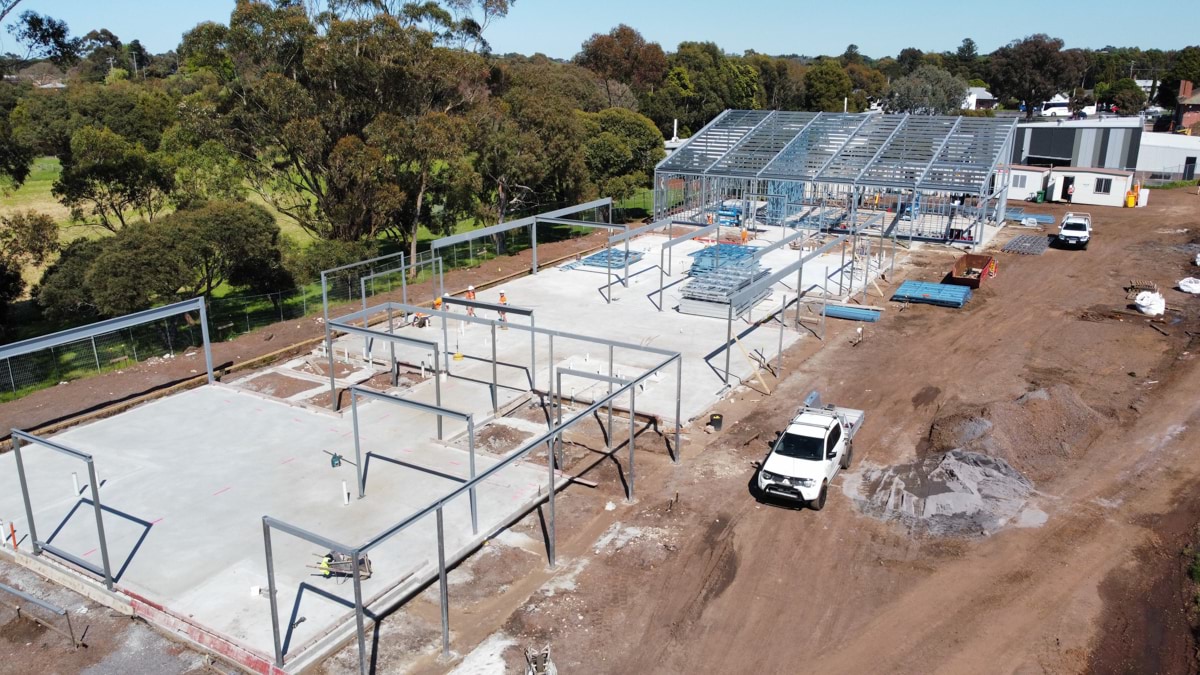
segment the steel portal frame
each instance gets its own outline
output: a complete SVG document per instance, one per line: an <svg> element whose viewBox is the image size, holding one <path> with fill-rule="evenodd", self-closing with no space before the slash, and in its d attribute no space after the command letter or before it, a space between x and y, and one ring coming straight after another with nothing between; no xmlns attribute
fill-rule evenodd
<svg viewBox="0 0 1200 675"><path fill-rule="evenodd" d="M33 551L33 555L38 556L45 550L77 566L101 577L109 591L113 590L114 584L103 521L103 512L98 490L98 484L94 461L91 455L17 429L11 429L13 447ZM28 486L24 465L22 449L23 442L33 445L37 445L84 462L87 466L92 505L94 509L102 563L99 567L65 551L40 540L37 535L31 497Z"/></svg>
<svg viewBox="0 0 1200 675"><path fill-rule="evenodd" d="M768 224L809 226L813 222L800 213L805 207L821 209L817 227L828 230L831 216L844 221L849 204L858 205L885 195L884 208L909 209L912 216L896 223L902 235L934 241L967 243L977 248L982 242L983 223L1002 221L1007 204L1007 177L998 167L1010 154L1017 120L917 115L856 114L726 110L655 168L655 220L675 214L702 214L729 200L743 202L748 215L751 197L766 196ZM676 196L682 186L682 203Z"/></svg>
<svg viewBox="0 0 1200 675"><path fill-rule="evenodd" d="M194 311L198 311L206 362L207 379L210 384L215 382L205 300L202 296L188 300L73 328L51 334L0 346L0 360L4 360L81 340L91 338Z"/></svg>
<svg viewBox="0 0 1200 675"><path fill-rule="evenodd" d="M356 546L351 546L266 515L262 519L276 665L284 667L271 530L280 531L351 558L360 675L367 673L365 610L359 573L361 556L430 514L435 514L437 526L439 581L443 655L449 655L449 606L443 508L449 503L464 494L474 495L477 486L543 444L551 448L547 454L548 484L546 497L548 538L547 549L549 564L554 568L556 535L554 510L557 471L554 451L566 430L589 417L606 405L611 407L613 400L630 393L630 453L631 469L634 450L636 388L657 373L674 363L676 367L676 419L672 463L679 463L681 448L682 354L668 350L532 326L513 324L510 328L529 331L531 336L546 335L550 340L552 397L560 403L558 416L546 433L531 440L524 446L437 500ZM611 351L617 347L666 357L637 376L626 379L600 376L552 366L555 337L604 345ZM555 385L559 373L569 375L578 374L618 385L564 422L561 418L561 390ZM380 311L380 306L330 322L338 329L354 334L393 339L397 336L343 323ZM384 310L423 311L438 315L447 313L395 303L386 303ZM441 416L465 415L442 407L422 405L421 409L439 416L439 436ZM359 395L388 396L357 387ZM419 343L437 348L437 342L413 340ZM631 479L628 496L634 497ZM359 475L360 494L365 495ZM404 399L389 397L396 402ZM484 323L496 323L480 319Z"/></svg>

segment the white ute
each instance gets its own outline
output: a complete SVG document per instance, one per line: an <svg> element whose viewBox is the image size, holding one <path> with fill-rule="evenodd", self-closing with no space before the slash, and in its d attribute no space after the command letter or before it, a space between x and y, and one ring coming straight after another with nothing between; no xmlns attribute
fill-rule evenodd
<svg viewBox="0 0 1200 675"><path fill-rule="evenodd" d="M1087 248L1092 234L1092 219L1090 213L1068 212L1062 220L1057 238L1057 243L1064 246Z"/></svg>
<svg viewBox="0 0 1200 675"><path fill-rule="evenodd" d="M812 392L775 444L761 466L757 478L757 486L761 495L777 497L806 503L815 510L821 510L825 504L829 484L840 469L849 468L852 457L852 440L865 418L864 411L832 406L821 406L818 392Z"/></svg>

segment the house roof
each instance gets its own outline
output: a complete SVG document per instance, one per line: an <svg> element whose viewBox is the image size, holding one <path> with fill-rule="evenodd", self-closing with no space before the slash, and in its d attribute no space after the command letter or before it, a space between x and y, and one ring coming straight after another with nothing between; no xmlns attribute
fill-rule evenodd
<svg viewBox="0 0 1200 675"><path fill-rule="evenodd" d="M1055 167L1055 171L1066 173L1089 173L1127 177L1132 177L1134 172L1124 170L1100 168L1074 167Z"/></svg>
<svg viewBox="0 0 1200 675"><path fill-rule="evenodd" d="M995 97L985 88L981 87L968 87L969 95L974 95L977 100L982 99L990 99L994 100Z"/></svg>
<svg viewBox="0 0 1200 675"><path fill-rule="evenodd" d="M1030 171L1044 173L1051 171L1051 167L1045 167L1025 165L1015 165L1008 165L1008 169L1016 171Z"/></svg>
<svg viewBox="0 0 1200 675"><path fill-rule="evenodd" d="M1181 104L1188 105L1200 105L1200 91L1180 101Z"/></svg>
<svg viewBox="0 0 1200 675"><path fill-rule="evenodd" d="M864 113L858 114L747 110L727 110L656 167L656 172L723 177L819 183L836 183L898 188L961 191L985 189L996 166L1005 159L1017 119Z"/></svg>

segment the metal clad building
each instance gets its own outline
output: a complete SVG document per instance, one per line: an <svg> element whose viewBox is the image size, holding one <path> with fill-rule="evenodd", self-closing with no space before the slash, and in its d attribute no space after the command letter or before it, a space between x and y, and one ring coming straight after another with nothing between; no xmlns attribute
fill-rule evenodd
<svg viewBox="0 0 1200 675"><path fill-rule="evenodd" d="M1143 133L1139 118L1108 118L1091 122L1085 120L1054 123L1031 123L1018 125L1013 149L1012 164L1042 165L1133 170L1137 168L1139 151Z"/></svg>

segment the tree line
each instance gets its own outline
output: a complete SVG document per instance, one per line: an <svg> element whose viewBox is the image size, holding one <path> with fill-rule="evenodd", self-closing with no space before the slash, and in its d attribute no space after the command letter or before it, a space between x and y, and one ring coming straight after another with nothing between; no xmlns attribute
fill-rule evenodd
<svg viewBox="0 0 1200 675"><path fill-rule="evenodd" d="M204 22L184 34L177 49L156 55L101 28L76 38L62 21L32 12L21 13L11 32L24 52L0 59L0 179L8 190L23 184L36 157L55 156L62 167L52 191L74 221L88 223L104 235L59 246L58 223L44 214L23 211L0 218L0 312L26 290L21 269L46 266L32 293L47 317L81 319L122 313L229 285L267 293L310 281L318 270L367 256L384 241L414 253L423 229L440 236L468 223L490 224L551 205L583 201L601 195L624 199L647 187L676 119L682 136L689 136L726 108L859 111L872 107L915 113L957 113L968 86L987 86L1008 108L1068 91L1079 105L1107 97L1125 111L1140 107L1127 68L1161 82L1157 100L1168 105L1178 79L1200 79L1200 47L1174 51L1129 49L1077 50L1045 35L1029 36L984 56L969 38L954 52L928 53L906 48L895 57L869 58L851 44L840 56L728 54L712 43L685 42L669 53L626 25L590 37L571 61L493 53L484 38L488 24L507 15L508 0L451 0L417 3L394 0L240 0L226 23ZM277 219L293 223L311 236L305 246L281 234ZM0 21L21 1L0 0Z"/></svg>

